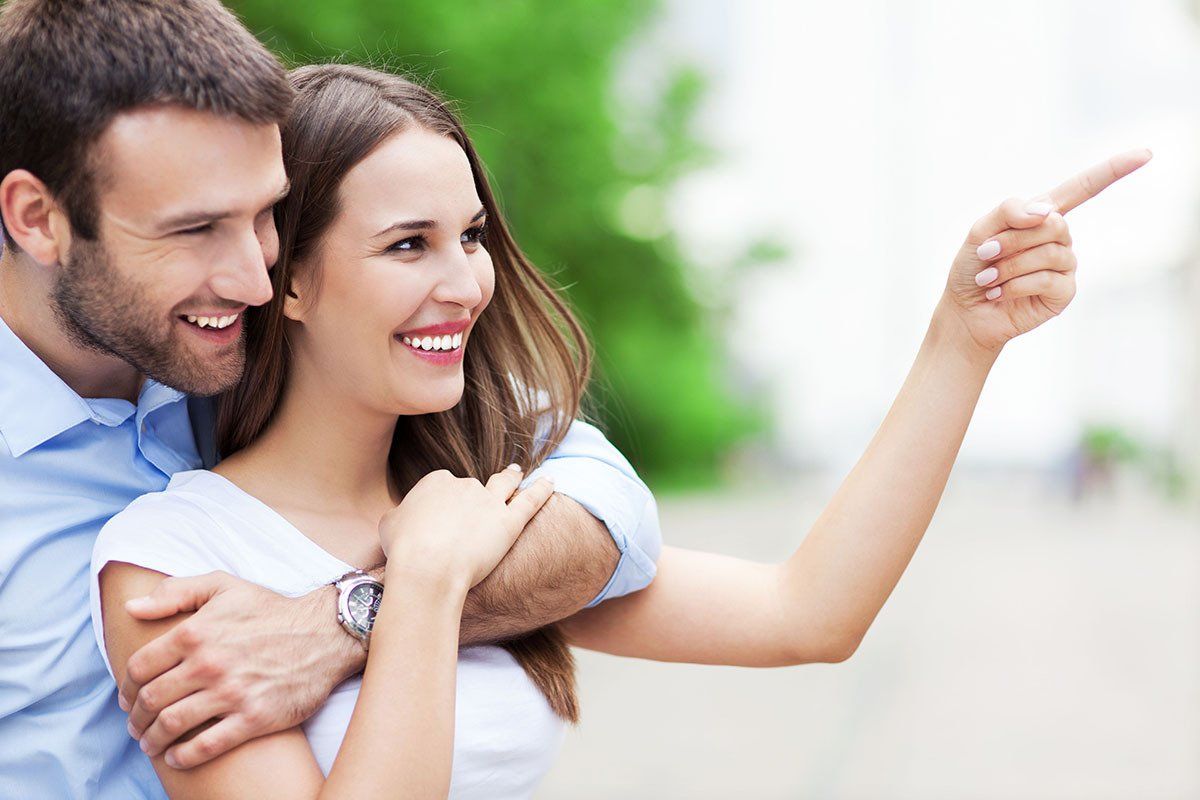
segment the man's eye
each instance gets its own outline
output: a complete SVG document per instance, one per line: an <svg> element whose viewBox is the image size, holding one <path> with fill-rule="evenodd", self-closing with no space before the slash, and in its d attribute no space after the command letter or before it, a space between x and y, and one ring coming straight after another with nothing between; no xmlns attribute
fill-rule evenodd
<svg viewBox="0 0 1200 800"><path fill-rule="evenodd" d="M181 235L193 235L205 233L211 231L214 226L210 223L206 223L206 224L178 231L177 233Z"/></svg>

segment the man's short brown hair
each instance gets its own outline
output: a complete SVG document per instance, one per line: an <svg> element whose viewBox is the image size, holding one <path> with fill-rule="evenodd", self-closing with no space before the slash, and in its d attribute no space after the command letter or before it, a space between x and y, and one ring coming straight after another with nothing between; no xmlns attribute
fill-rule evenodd
<svg viewBox="0 0 1200 800"><path fill-rule="evenodd" d="M0 11L0 178L19 168L37 175L63 205L76 235L89 240L97 238L96 175L91 153L93 145L117 114L147 105L172 104L264 124L285 120L293 94L282 66L256 38L218 0L9 0ZM9 233L0 218L0 232Z"/></svg>

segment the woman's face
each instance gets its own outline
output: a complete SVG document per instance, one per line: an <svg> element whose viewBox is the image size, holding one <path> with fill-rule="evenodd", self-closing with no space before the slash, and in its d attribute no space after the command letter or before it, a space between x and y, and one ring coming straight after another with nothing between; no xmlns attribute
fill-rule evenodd
<svg viewBox="0 0 1200 800"><path fill-rule="evenodd" d="M495 291L493 264L481 241L485 217L466 155L456 141L415 126L390 138L347 174L339 190L340 210L316 251L313 264L298 265L293 289L299 298L287 298L284 314L301 324L293 326L293 369L313 371L327 391L351 397L369 408L402 415L440 412L456 405L464 392L463 359L473 325Z"/></svg>

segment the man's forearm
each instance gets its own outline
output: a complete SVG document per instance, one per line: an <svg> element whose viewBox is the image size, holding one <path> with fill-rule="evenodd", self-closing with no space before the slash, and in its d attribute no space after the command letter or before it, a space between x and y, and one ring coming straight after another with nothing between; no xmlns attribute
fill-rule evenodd
<svg viewBox="0 0 1200 800"><path fill-rule="evenodd" d="M606 526L575 501L556 493L527 526L514 546L491 574L468 593L460 631L460 645L495 643L514 638L570 616L580 610L602 590L616 570L620 554ZM366 665L362 647L345 645L340 651L344 656L347 675L359 671ZM329 617L331 633L350 642L350 636L338 628L332 613ZM381 566L369 571L377 580L383 581L385 568ZM334 591L327 586L322 592L333 597Z"/></svg>
<svg viewBox="0 0 1200 800"><path fill-rule="evenodd" d="M604 588L616 569L620 554L606 526L575 501L561 494L555 494L527 526L511 550L487 578L468 593L460 632L460 642L464 645L494 643L514 638L570 616L582 608Z"/></svg>

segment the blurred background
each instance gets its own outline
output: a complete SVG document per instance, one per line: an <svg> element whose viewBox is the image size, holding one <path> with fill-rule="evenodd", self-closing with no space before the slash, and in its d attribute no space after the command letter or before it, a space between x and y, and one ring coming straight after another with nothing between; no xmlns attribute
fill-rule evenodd
<svg viewBox="0 0 1200 800"><path fill-rule="evenodd" d="M591 411L658 493L667 542L771 561L792 552L883 417L917 349L953 255L972 222L1008 195L1035 195L1111 153L1146 145L1157 155L1151 164L1071 215L1081 292L1067 314L1009 346L988 385L941 509L914 563L857 654L845 664L767 671L661 665L580 653L583 717L538 798L1200 798L1200 6L1189 0L862 0L852 3L709 0L478 0L436 3L407 0L243 0L229 4L288 61L353 60L415 74L456 101L485 160L519 242L566 289L592 335L600 362Z"/></svg>

